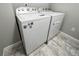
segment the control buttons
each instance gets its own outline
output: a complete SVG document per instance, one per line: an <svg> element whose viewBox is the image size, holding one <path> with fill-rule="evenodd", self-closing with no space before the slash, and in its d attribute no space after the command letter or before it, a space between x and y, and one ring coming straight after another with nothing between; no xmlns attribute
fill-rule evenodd
<svg viewBox="0 0 79 59"><path fill-rule="evenodd" d="M23 8L22 11L24 11Z"/></svg>
<svg viewBox="0 0 79 59"><path fill-rule="evenodd" d="M29 8L26 10L29 11Z"/></svg>
<svg viewBox="0 0 79 59"><path fill-rule="evenodd" d="M36 14L37 10L39 12L49 10L49 8L24 8L26 7L17 9L18 12L21 13L19 12L23 13L27 13L28 11L28 13L35 12ZM26 5L27 5L27 4L26 3Z"/></svg>
<svg viewBox="0 0 79 59"><path fill-rule="evenodd" d="M36 11L36 8L32 8L32 11Z"/></svg>
<svg viewBox="0 0 79 59"><path fill-rule="evenodd" d="M44 8L43 9L44 11Z"/></svg>
<svg viewBox="0 0 79 59"><path fill-rule="evenodd" d="M36 12L36 9L35 10Z"/></svg>
<svg viewBox="0 0 79 59"><path fill-rule="evenodd" d="M31 10L34 11L34 9Z"/></svg>
<svg viewBox="0 0 79 59"><path fill-rule="evenodd" d="M20 11L19 9L18 11Z"/></svg>
<svg viewBox="0 0 79 59"><path fill-rule="evenodd" d="M33 22L31 22L31 25L33 25Z"/></svg>
<svg viewBox="0 0 79 59"><path fill-rule="evenodd" d="M24 5L27 6L27 4Z"/></svg>
<svg viewBox="0 0 79 59"><path fill-rule="evenodd" d="M29 28L32 28L33 24L33 22L29 22L31 23L28 23Z"/></svg>
<svg viewBox="0 0 79 59"><path fill-rule="evenodd" d="M24 25L24 29L28 28L27 27L27 25Z"/></svg>
<svg viewBox="0 0 79 59"><path fill-rule="evenodd" d="M33 22L27 24L30 25L28 26L33 25Z"/></svg>
<svg viewBox="0 0 79 59"><path fill-rule="evenodd" d="M43 8L43 10L48 10L48 8Z"/></svg>
<svg viewBox="0 0 79 59"><path fill-rule="evenodd" d="M44 9L47 10L47 8Z"/></svg>
<svg viewBox="0 0 79 59"><path fill-rule="evenodd" d="M27 24L30 25L30 23Z"/></svg>
<svg viewBox="0 0 79 59"><path fill-rule="evenodd" d="M32 28L32 26L28 26L31 28Z"/></svg>
<svg viewBox="0 0 79 59"><path fill-rule="evenodd" d="M39 15L42 16L46 16L43 14Z"/></svg>
<svg viewBox="0 0 79 59"><path fill-rule="evenodd" d="M28 25L24 25L23 27L25 30L28 26L28 28L32 28L33 24L33 22L29 22L31 23L28 23Z"/></svg>

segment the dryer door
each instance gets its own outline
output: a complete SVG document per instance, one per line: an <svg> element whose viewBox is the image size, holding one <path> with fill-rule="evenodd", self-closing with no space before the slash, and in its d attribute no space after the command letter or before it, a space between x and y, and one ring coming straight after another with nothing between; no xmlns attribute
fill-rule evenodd
<svg viewBox="0 0 79 59"><path fill-rule="evenodd" d="M63 15L52 16L52 21L50 27L49 33L48 40L52 39L59 31L61 26L64 15L62 14Z"/></svg>

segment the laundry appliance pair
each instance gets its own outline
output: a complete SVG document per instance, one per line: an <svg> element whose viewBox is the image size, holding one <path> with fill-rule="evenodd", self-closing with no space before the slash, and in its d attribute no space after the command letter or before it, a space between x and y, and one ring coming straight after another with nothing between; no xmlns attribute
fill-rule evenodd
<svg viewBox="0 0 79 59"><path fill-rule="evenodd" d="M55 36L59 31L63 20L64 14L64 13L57 12L53 12L50 10L48 9L50 8L43 8L29 7L20 7L16 9L16 11L17 23L20 31L18 32L20 32L22 41L25 48L26 54L28 55L38 48L39 46L40 48L40 45L44 44L42 43L47 43L48 41L49 40Z"/></svg>

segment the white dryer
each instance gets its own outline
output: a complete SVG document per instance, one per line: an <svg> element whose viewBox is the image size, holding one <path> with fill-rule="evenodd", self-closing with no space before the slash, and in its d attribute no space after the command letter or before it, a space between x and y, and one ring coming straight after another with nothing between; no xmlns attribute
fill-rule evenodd
<svg viewBox="0 0 79 59"><path fill-rule="evenodd" d="M45 11L41 10L40 12L41 14L50 15L51 17L50 23L48 36L48 40L52 39L55 35L59 33L62 23L64 17L64 13L58 12L53 12L50 10L43 10Z"/></svg>
<svg viewBox="0 0 79 59"><path fill-rule="evenodd" d="M24 11L22 11L22 9L21 9L21 12L20 11L18 11L19 13L16 13L16 15L18 19L19 28L20 28L21 35L22 39L27 55L28 55L36 49L41 46L40 45L42 45L44 42L46 42L46 39L47 39L47 33L48 33L49 23L50 23L50 19L51 17L49 15L40 14L40 13L26 13ZM23 12L23 13L22 13Z"/></svg>

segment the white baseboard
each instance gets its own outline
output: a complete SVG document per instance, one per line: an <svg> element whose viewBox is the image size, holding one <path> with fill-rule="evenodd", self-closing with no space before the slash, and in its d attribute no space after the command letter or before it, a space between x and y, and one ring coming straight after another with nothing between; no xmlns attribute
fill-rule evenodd
<svg viewBox="0 0 79 59"><path fill-rule="evenodd" d="M8 49L10 49L15 46L16 47L19 43L20 45L21 41L19 41L15 43L5 47L3 50L3 56L5 56L5 52L6 53Z"/></svg>
<svg viewBox="0 0 79 59"><path fill-rule="evenodd" d="M79 42L79 40L75 38L68 34L61 31L60 32L62 33L66 36L72 38L70 39L78 40Z"/></svg>
<svg viewBox="0 0 79 59"><path fill-rule="evenodd" d="M65 37L68 39L68 43L74 47L79 49L79 40L75 38L70 35L63 32L59 32L62 33L64 36Z"/></svg>

